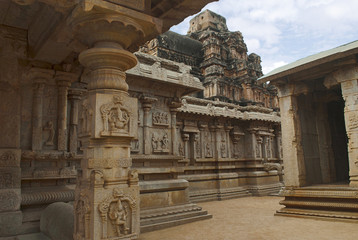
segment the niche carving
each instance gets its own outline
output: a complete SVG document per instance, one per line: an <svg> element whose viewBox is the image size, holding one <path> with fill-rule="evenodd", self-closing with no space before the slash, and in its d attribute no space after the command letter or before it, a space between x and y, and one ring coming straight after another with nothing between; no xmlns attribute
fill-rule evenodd
<svg viewBox="0 0 358 240"><path fill-rule="evenodd" d="M100 109L102 117L103 123L103 127L102 136L116 135L125 134L129 134L129 124L128 124L130 120L130 111L122 105L123 100L121 96L114 96L112 102L102 105Z"/></svg>
<svg viewBox="0 0 358 240"><path fill-rule="evenodd" d="M120 239L117 237L122 237L133 233L133 229L134 221L133 215L136 207L136 201L129 196L126 196L120 188L114 188L112 194L104 199L98 206L99 211L101 216L102 226L102 239Z"/></svg>

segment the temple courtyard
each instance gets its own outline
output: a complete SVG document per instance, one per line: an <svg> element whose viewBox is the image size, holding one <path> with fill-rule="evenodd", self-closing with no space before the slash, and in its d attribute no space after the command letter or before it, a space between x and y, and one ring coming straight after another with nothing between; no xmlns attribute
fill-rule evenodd
<svg viewBox="0 0 358 240"><path fill-rule="evenodd" d="M152 232L140 234L140 240L195 240L212 240L256 240L265 239L274 240L278 239L299 240L329 240L333 239L346 240L356 240L358 235L358 228L356 223L335 221L330 221L302 218L298 218L275 216L273 213L282 207L277 203L284 198L271 196L263 197L250 197L221 201L204 202L200 204L203 208L213 215L213 218L209 219Z"/></svg>

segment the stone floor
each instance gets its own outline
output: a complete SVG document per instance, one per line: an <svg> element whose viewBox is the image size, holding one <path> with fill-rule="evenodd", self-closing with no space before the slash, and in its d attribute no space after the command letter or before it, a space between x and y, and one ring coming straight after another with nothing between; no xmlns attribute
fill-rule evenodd
<svg viewBox="0 0 358 240"><path fill-rule="evenodd" d="M249 197L230 200L201 203L199 205L213 215L212 219L187 224L147 233L140 234L140 240L240 240L314 240L358 240L358 223L340 222L317 220L302 218L281 217L273 215L275 211L281 207L278 203L281 199L280 197Z"/></svg>

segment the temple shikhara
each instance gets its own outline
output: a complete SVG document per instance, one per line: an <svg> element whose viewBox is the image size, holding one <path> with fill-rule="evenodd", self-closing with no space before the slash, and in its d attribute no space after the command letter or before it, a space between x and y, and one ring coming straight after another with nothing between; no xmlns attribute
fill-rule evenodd
<svg viewBox="0 0 358 240"><path fill-rule="evenodd" d="M200 207L200 202L274 194L280 194L286 198L280 203L286 206L276 214L291 216L312 216L357 220L357 157L355 145L356 117L355 112L357 79L356 74L356 42L341 50L347 55L330 52L323 56L327 61L308 62L263 77L260 55L249 53L242 33L229 31L224 17L208 10L203 11L191 19L186 36L167 30L185 18L199 12L210 0L131 0L5 0L0 3L0 239L87 239L138 239L140 233L211 218L211 213ZM310 185L343 182L345 186L315 187ZM322 113L316 118L314 112Z"/></svg>

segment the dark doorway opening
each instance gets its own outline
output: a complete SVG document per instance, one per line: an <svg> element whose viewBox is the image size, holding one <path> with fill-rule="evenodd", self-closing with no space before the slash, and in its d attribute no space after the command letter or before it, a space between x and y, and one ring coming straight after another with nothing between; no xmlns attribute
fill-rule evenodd
<svg viewBox="0 0 358 240"><path fill-rule="evenodd" d="M336 182L349 182L349 171L348 152L347 148L348 140L346 133L344 114L344 105L345 105L344 101L341 96L339 100L328 102L328 118L331 134L332 147L334 154L334 161L336 176Z"/></svg>

